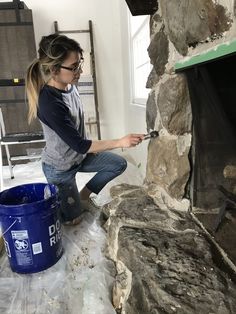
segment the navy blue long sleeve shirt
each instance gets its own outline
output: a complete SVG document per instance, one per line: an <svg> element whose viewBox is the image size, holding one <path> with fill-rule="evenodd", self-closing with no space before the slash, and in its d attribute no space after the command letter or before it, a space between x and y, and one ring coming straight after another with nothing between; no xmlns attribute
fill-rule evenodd
<svg viewBox="0 0 236 314"><path fill-rule="evenodd" d="M50 86L45 85L40 92L38 104L38 116L42 124L46 142L42 157L42 161L52 165L60 170L68 170L72 166L81 162L85 157L91 145L92 141L87 139L86 135L84 117L82 105L78 91L76 87L72 85L68 91L60 90Z"/></svg>

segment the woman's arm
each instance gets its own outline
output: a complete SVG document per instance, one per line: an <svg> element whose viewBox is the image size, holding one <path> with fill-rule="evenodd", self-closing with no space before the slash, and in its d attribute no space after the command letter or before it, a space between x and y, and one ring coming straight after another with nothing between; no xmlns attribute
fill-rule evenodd
<svg viewBox="0 0 236 314"><path fill-rule="evenodd" d="M76 128L74 122L73 122L69 113L69 110L62 101L51 101L49 107L47 102L41 104L38 112L38 116L41 121L55 131L60 138L69 146L74 150L81 154L101 152L102 151L111 150L117 148L126 148L135 146L142 142L144 138L144 134L130 134L123 137L119 139L94 141L83 139Z"/></svg>
<svg viewBox="0 0 236 314"><path fill-rule="evenodd" d="M94 153L103 151L110 150L117 148L126 148L133 147L141 143L144 138L144 134L129 134L119 139L109 140L92 141L92 143L88 151L88 153Z"/></svg>

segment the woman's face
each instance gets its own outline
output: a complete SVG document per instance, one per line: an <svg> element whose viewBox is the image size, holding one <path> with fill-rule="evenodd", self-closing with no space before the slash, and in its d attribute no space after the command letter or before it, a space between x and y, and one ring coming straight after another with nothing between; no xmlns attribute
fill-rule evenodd
<svg viewBox="0 0 236 314"><path fill-rule="evenodd" d="M83 60L83 58L80 53L74 52L70 52L66 60L62 63L60 67L60 71L53 74L53 78L57 83L63 87L64 85L65 87L69 84L76 84L78 81L82 72Z"/></svg>

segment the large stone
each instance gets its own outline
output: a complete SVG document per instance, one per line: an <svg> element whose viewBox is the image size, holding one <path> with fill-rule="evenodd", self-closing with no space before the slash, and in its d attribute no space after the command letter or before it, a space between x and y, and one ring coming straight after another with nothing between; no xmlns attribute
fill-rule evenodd
<svg viewBox="0 0 236 314"><path fill-rule="evenodd" d="M183 198L185 194L185 189L187 182L189 178L190 171L190 167L188 157L189 149L188 145L180 154L178 150L178 143L175 139L171 139L163 136L151 141L149 145L148 152L148 157L146 179L147 183L150 183L158 185L165 189L171 196L177 199Z"/></svg>
<svg viewBox="0 0 236 314"><path fill-rule="evenodd" d="M189 314L207 313L228 314L236 313L236 287L229 277L213 262L218 259L222 266L227 267L219 258L218 252L213 249L206 239L202 230L197 226L187 213L176 210L164 210L158 207L142 187L121 185L113 189L114 200L105 206L110 214L107 224L109 250L109 257L116 263L117 273L113 290L113 303L118 313L135 314L154 313L152 314L166 313Z"/></svg>
<svg viewBox="0 0 236 314"><path fill-rule="evenodd" d="M162 29L158 32L157 32L151 41L151 42L148 48L148 51L151 62L154 66L155 71L159 78L164 73L165 69L165 67L168 61L169 51L169 46L168 39L162 27Z"/></svg>
<svg viewBox="0 0 236 314"><path fill-rule="evenodd" d="M124 195L129 194L132 192L133 193L134 191L138 191L139 194L140 192L140 186L132 185L124 183L123 184L112 186L110 190L110 194L112 198L114 198L118 196L120 196L124 197Z"/></svg>
<svg viewBox="0 0 236 314"><path fill-rule="evenodd" d="M183 55L187 54L189 45L195 47L198 43L205 40L209 37L213 39L218 36L219 37L231 27L232 22L231 18L227 15L226 10L222 5L217 4L217 2L210 0L183 0L179 1L173 0L166 1L160 0L159 3L161 7L162 14L166 27L166 31L171 41L179 53Z"/></svg>
<svg viewBox="0 0 236 314"><path fill-rule="evenodd" d="M126 314L162 313L197 314L217 313L220 314L231 314L236 312L236 287L227 276L220 271L214 264L212 259L210 246L200 233L188 232L177 232L164 230L136 229L128 227L120 228L118 244L119 247L117 257L127 268L132 274L132 281L129 295L123 309Z"/></svg>
<svg viewBox="0 0 236 314"><path fill-rule="evenodd" d="M188 198L178 199L178 200L175 198L170 196L170 194L164 188L159 185L152 183L153 184L148 183L146 189L149 196L152 197L155 203L159 208L176 210L186 212L189 210L190 206L190 202ZM186 197L188 197L187 194Z"/></svg>
<svg viewBox="0 0 236 314"><path fill-rule="evenodd" d="M151 39L151 43L148 49L149 49L150 53L152 56L152 61L154 65L156 62L156 67L158 67L162 62L163 64L160 69L156 72L155 66L154 66L149 75L148 80L147 78L146 88L153 88L158 82L162 73L164 73L165 68L164 65L167 61L162 56L161 58L160 54L162 51L162 49L165 49L167 43L166 39L161 41L160 34L157 35L160 31L163 32L164 25L161 16L157 13L150 17L150 34L152 39L153 36L153 40ZM168 56L168 52L166 51L167 54L164 57ZM162 37L165 38L165 35ZM161 63L161 59L163 60Z"/></svg>
<svg viewBox="0 0 236 314"><path fill-rule="evenodd" d="M157 74L154 67L153 67L148 77L146 85L146 88L150 88L150 89L154 87L158 82L160 77Z"/></svg>
<svg viewBox="0 0 236 314"><path fill-rule="evenodd" d="M128 187L126 192L120 192L120 195L113 196L113 200L109 203L103 207L103 211L107 217L113 217L122 224L129 224L133 226L147 225L148 224L154 228L161 223L163 225L167 218L169 219L168 212L159 208L155 203L152 197L149 196L147 192L141 186L137 189L133 189L131 185L129 190ZM118 187L120 191L122 191L122 186L120 185L116 187ZM176 218L174 213L172 219Z"/></svg>
<svg viewBox="0 0 236 314"><path fill-rule="evenodd" d="M127 184L125 192L123 189L124 185L117 187L115 193L116 195L111 202L103 207L103 212L107 219L107 221L104 227L108 233L108 243L107 254L111 259L116 260L117 249L117 241L120 228L124 225L138 228L142 227L155 229L158 228L172 228L180 219L181 221L180 214L176 210L170 211L165 208L163 209L157 206L153 198L148 195L148 191L141 187L137 189L130 185L130 191ZM120 190L120 195L116 194Z"/></svg>
<svg viewBox="0 0 236 314"><path fill-rule="evenodd" d="M157 102L163 126L167 129L170 134L181 135L186 133L191 132L192 117L191 112L191 106L188 89L187 81L184 75L178 75L173 76L164 83L161 84L157 100Z"/></svg>
<svg viewBox="0 0 236 314"><path fill-rule="evenodd" d="M146 109L146 121L148 133L149 132L151 128L153 130L155 125L155 121L157 116L157 108L155 96L155 91L152 91L149 95L147 102Z"/></svg>
<svg viewBox="0 0 236 314"><path fill-rule="evenodd" d="M155 34L161 27L163 25L163 21L161 16L157 13L155 13L155 14L151 16L150 21L150 34L151 36Z"/></svg>

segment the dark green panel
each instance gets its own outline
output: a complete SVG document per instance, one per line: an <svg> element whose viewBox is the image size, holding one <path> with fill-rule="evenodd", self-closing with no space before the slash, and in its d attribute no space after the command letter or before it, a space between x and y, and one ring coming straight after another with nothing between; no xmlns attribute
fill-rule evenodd
<svg viewBox="0 0 236 314"><path fill-rule="evenodd" d="M218 59L223 57L229 55L236 53L236 40L233 40L233 41L226 43L221 44L207 51L205 51L191 57L187 57L182 59L182 60L177 62L175 65L175 70L177 71L181 71L187 68L194 66L198 64L209 62L215 59Z"/></svg>

